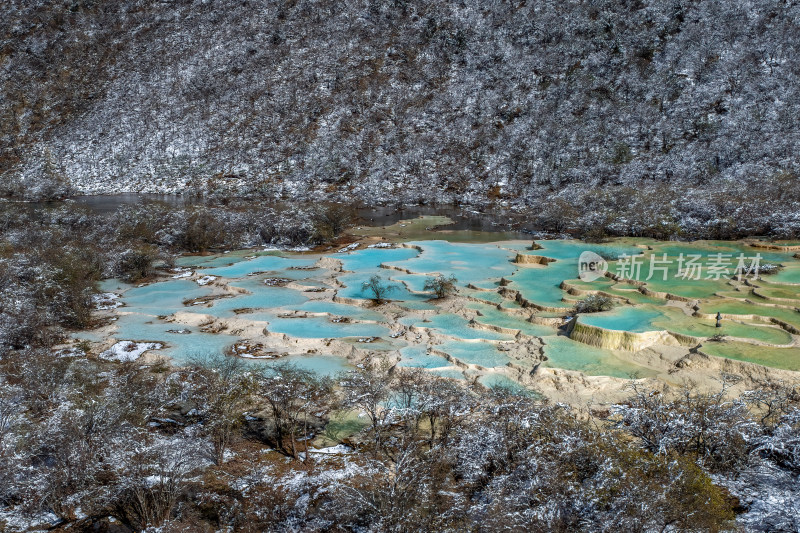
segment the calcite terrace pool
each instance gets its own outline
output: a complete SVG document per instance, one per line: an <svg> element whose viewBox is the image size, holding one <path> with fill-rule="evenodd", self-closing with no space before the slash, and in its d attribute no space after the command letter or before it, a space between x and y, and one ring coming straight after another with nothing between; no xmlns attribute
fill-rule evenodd
<svg viewBox="0 0 800 533"><path fill-rule="evenodd" d="M118 341L160 343L147 354L168 356L175 364L220 353L262 364L289 362L329 376L376 358L399 367L422 368L437 375L494 386L528 387L563 400L579 382L595 391L633 377L674 383L723 370L743 373L800 371L800 262L790 250L759 248L747 242L672 243L640 239L620 239L600 245L568 240L504 240L489 243L486 233L473 240L470 235L430 231L431 240L419 239L427 220L417 219L398 226L416 228L407 239L387 231L382 237L366 232L344 249L322 253L244 250L209 256L186 256L160 281L133 287L114 280L103 281L103 291L118 295L122 306L106 311L110 322L100 330L74 333L75 338L95 342L99 351ZM748 278L727 277L686 279L678 261L683 255L757 254L763 262L784 265L777 273ZM672 259L661 277L631 279L616 274L630 257ZM579 258L587 249L608 259L608 274L592 281L578 279ZM428 275L456 276L459 293L438 301L423 289ZM592 294L603 294L614 302L613 309L597 313L573 314L574 304ZM361 284L376 274L393 287L387 303L375 306ZM716 327L716 313L722 314L721 327Z"/></svg>

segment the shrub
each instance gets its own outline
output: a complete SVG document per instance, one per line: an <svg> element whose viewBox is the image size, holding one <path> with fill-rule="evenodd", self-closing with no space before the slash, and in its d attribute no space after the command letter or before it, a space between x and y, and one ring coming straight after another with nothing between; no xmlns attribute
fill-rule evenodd
<svg viewBox="0 0 800 533"><path fill-rule="evenodd" d="M609 236L605 229L601 227L592 227L583 233L582 237L581 237L584 242L591 243L601 243L609 241Z"/></svg>
<svg viewBox="0 0 800 533"><path fill-rule="evenodd" d="M195 210L187 219L181 241L182 246L189 251L203 253L210 249L223 246L225 242L225 228L223 223L206 210Z"/></svg>
<svg viewBox="0 0 800 533"><path fill-rule="evenodd" d="M439 276L434 276L428 277L424 285L424 291L432 291L435 295L437 299L441 299L451 294L458 292L456 285L458 279L453 275L446 277L440 274Z"/></svg>
<svg viewBox="0 0 800 533"><path fill-rule="evenodd" d="M377 275L374 275L368 280L362 283L362 291L366 292L371 295L371 299L376 303L382 303L388 296L393 291L397 290L397 286L385 283L381 277Z"/></svg>
<svg viewBox="0 0 800 533"><path fill-rule="evenodd" d="M122 253L116 266L115 271L118 277L124 281L130 283L135 283L150 277L154 274L155 270L153 266L158 256L158 248L148 245L143 245L133 249L129 249Z"/></svg>
<svg viewBox="0 0 800 533"><path fill-rule="evenodd" d="M315 236L318 241L323 242L330 241L336 238L348 227L353 224L356 218L356 214L353 208L339 204L334 204L318 210L313 214L313 223Z"/></svg>
<svg viewBox="0 0 800 533"><path fill-rule="evenodd" d="M92 294L96 292L96 282L100 280L103 269L101 259L93 250L84 247L80 250L74 249L67 250L53 258L50 273L52 283L46 283L39 295L43 302L50 310L60 325L72 328L83 328L89 325L93 308Z"/></svg>
<svg viewBox="0 0 800 533"><path fill-rule="evenodd" d="M759 274L764 275L770 275L778 273L779 271L783 269L783 266L777 264L768 263L759 265L758 270Z"/></svg>
<svg viewBox="0 0 800 533"><path fill-rule="evenodd" d="M592 294L585 299L577 303L575 307L575 313L593 313L607 311L614 307L613 300L609 297L597 294Z"/></svg>

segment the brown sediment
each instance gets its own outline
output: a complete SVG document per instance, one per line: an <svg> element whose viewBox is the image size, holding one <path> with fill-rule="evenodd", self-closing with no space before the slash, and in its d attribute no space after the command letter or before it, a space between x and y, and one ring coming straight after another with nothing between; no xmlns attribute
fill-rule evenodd
<svg viewBox="0 0 800 533"><path fill-rule="evenodd" d="M747 321L758 322L777 325L788 332L796 335L800 335L800 330L791 324L774 317L750 314L732 314L720 313L722 319L742 321ZM696 310L693 316L703 319L715 320L717 315L716 313L701 313Z"/></svg>
<svg viewBox="0 0 800 533"><path fill-rule="evenodd" d="M544 256L529 254L523 254L517 253L513 263L520 265L546 265L552 262L556 262L556 259L550 258Z"/></svg>
<svg viewBox="0 0 800 533"><path fill-rule="evenodd" d="M514 336L518 336L525 335L518 329L508 328L494 325L490 324L486 324L478 322L473 319L469 323L470 327L478 330L491 331L509 335Z"/></svg>
<svg viewBox="0 0 800 533"><path fill-rule="evenodd" d="M607 297L614 300L623 302L627 304L634 304L631 300L622 296L614 294L601 290L595 290L579 288L571 284L567 281L562 281L559 287L567 293L573 296L578 296L578 297L591 295L593 294Z"/></svg>
<svg viewBox="0 0 800 533"><path fill-rule="evenodd" d="M575 320L568 336L572 339L586 344L605 349L629 351L635 352L655 345L676 346L681 344L675 337L665 330L639 333L606 329L581 323Z"/></svg>
<svg viewBox="0 0 800 533"><path fill-rule="evenodd" d="M493 289L489 289L476 286L472 283L468 283L466 287L472 290L478 291L481 292L497 292L497 290L492 288Z"/></svg>
<svg viewBox="0 0 800 533"><path fill-rule="evenodd" d="M767 295L763 293L763 287L753 287L750 292L754 295L770 302L774 301L779 303L793 307L800 307L800 299L785 298L772 296Z"/></svg>
<svg viewBox="0 0 800 533"><path fill-rule="evenodd" d="M559 313L568 313L572 312L572 307L568 306L560 307L544 306L536 303L523 297L520 292L506 287L502 282L505 280L507 284L508 282L504 277L501 281L501 287L498 291L504 298L515 301L522 307L535 309L539 311Z"/></svg>
<svg viewBox="0 0 800 533"><path fill-rule="evenodd" d="M759 242L750 242L749 245L756 248L775 250L783 252L800 251L800 245L785 245L771 244Z"/></svg>

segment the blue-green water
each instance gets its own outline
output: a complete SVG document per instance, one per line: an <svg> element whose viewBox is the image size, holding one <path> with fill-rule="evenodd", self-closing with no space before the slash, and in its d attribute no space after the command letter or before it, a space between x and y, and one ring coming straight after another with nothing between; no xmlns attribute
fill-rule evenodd
<svg viewBox="0 0 800 533"><path fill-rule="evenodd" d="M306 318L284 318L263 316L270 323L267 327L268 331L280 333L299 338L326 338L388 336L389 331L384 325L368 323L335 323L323 316L319 317L315 316Z"/></svg>
<svg viewBox="0 0 800 533"><path fill-rule="evenodd" d="M186 309L183 304L185 300L203 297L211 295L211 290L208 286L202 287L189 280L171 280L130 289L124 294L123 303L132 310L141 312L146 311L156 315L168 315L180 310Z"/></svg>
<svg viewBox="0 0 800 533"><path fill-rule="evenodd" d="M482 376L478 379L478 382L487 387L492 389L499 388L504 388L516 393L533 394L533 393L517 382L501 374L490 373Z"/></svg>
<svg viewBox="0 0 800 533"><path fill-rule="evenodd" d="M468 321L464 318L454 314L443 313L429 317L427 321L419 321L413 324L416 327L422 327L435 330L449 336L467 340L472 339L501 340L512 340L513 336L488 330L477 329L470 326Z"/></svg>
<svg viewBox="0 0 800 533"><path fill-rule="evenodd" d="M103 280L98 283L98 287L101 292L117 292L126 290L130 289L135 286L114 278L109 279Z"/></svg>
<svg viewBox="0 0 800 533"><path fill-rule="evenodd" d="M484 291L480 291L464 288L462 288L460 292L462 296L466 296L473 297L477 299L489 302L496 304L499 304L505 301L505 298L497 292Z"/></svg>
<svg viewBox="0 0 800 533"><path fill-rule="evenodd" d="M418 300L409 300L400 302L401 307L410 310L415 311L435 310L436 306L432 302L428 301Z"/></svg>
<svg viewBox="0 0 800 533"><path fill-rule="evenodd" d="M238 278L258 272L263 272L284 271L292 267L311 267L315 261L310 259L294 259L271 255L268 255L238 262L230 266L226 266L214 268L203 269L201 273L205 275L211 275L232 278ZM309 271L299 270L298 273L304 277L307 277Z"/></svg>
<svg viewBox="0 0 800 533"><path fill-rule="evenodd" d="M641 377L647 377L655 374L653 370L619 359L612 351L597 348L577 342L563 336L553 336L544 338L545 343L544 352L548 359L543 365L548 367L579 371L588 375L605 376L628 378L634 375Z"/></svg>
<svg viewBox="0 0 800 533"><path fill-rule="evenodd" d="M310 371L321 376L332 378L343 372L354 369L343 357L331 355L310 355L292 355L274 360L266 360L258 361L257 364L263 364L268 366L277 365L290 365L301 369Z"/></svg>
<svg viewBox="0 0 800 533"><path fill-rule="evenodd" d="M764 278L772 282L796 284L800 284L800 260L795 259L793 262L783 261L787 266L776 274L766 276Z"/></svg>
<svg viewBox="0 0 800 533"><path fill-rule="evenodd" d="M116 324L118 329L114 336L120 340L149 341L158 341L167 343L165 348L155 353L169 357L177 361L187 361L193 359L201 359L222 353L237 341L237 337L225 334L202 333L198 328L162 321L155 316L139 313L122 314ZM189 334L168 332L170 330L189 330Z"/></svg>
<svg viewBox="0 0 800 533"><path fill-rule="evenodd" d="M516 269L510 261L515 254L496 245L488 244L474 244L452 243L445 241L421 241L410 243L423 249L418 256L405 260L401 263L396 260L383 261L389 265L402 267L418 274L441 274L447 276L455 276L458 280L459 285L465 285L471 283L479 287L491 287L496 279L508 275Z"/></svg>
<svg viewBox="0 0 800 533"><path fill-rule="evenodd" d="M532 251L520 247L521 253L543 256L557 260L544 267L531 266L519 268L510 279L512 283L510 287L520 291L523 297L537 304L548 307L570 307L571 305L562 301L566 294L560 287L562 281L578 278L578 264L581 253L585 251L592 251L601 255L613 257L625 254L633 255L641 253L643 249L633 246L589 244L578 241L561 241L543 240L536 242L541 245L543 249ZM611 284L607 280L599 279L598 286Z"/></svg>
<svg viewBox="0 0 800 533"><path fill-rule="evenodd" d="M658 310L639 306L620 306L610 311L598 313L589 313L580 315L579 321L585 324L612 330L639 332L651 331L661 329L653 325L653 320L663 316Z"/></svg>
<svg viewBox="0 0 800 533"><path fill-rule="evenodd" d="M192 267L209 268L226 266L237 262L244 261L249 252L245 251L243 252L236 252L229 254L202 256L185 256L179 257L176 261L176 265L184 267Z"/></svg>
<svg viewBox="0 0 800 533"><path fill-rule="evenodd" d="M357 306L317 300L318 301L308 301L298 306L289 305L291 309L303 312L318 313L328 313L335 316L347 317L353 319L381 322L385 320L384 316L377 312Z"/></svg>
<svg viewBox="0 0 800 533"><path fill-rule="evenodd" d="M355 299L368 300L374 297L375 294L363 288L363 283L367 281L374 275L379 275L382 279L381 284L392 289L386 295L387 299L406 302L411 301L423 301L429 299L431 295L423 294L416 294L409 292L407 288L401 283L390 278L392 271L378 269L374 272L346 274L338 277L345 287L340 289L338 293L341 296Z"/></svg>
<svg viewBox="0 0 800 533"><path fill-rule="evenodd" d="M465 380L465 375L464 377L463 372L457 369L452 369L450 368L440 369L435 368L430 370L431 373L437 375L441 377L446 378L461 380Z"/></svg>
<svg viewBox="0 0 800 533"><path fill-rule="evenodd" d="M227 285L247 291L193 306L184 306L184 301L209 296L220 290L183 278L135 287L110 279L99 284L103 291L124 293L115 337L120 340L157 341L167 343L162 353L178 360L219 353L238 340L236 335L203 333L197 328L168 323L156 318L180 311L208 315L222 319L234 317L234 309L250 309L241 318L263 325L267 330L299 339L343 339L369 351L401 351L400 365L425 368L454 377L464 377L445 358L429 353L427 348L389 337L391 322L431 329L454 340L430 348L444 351L463 362L489 368L506 365L511 359L490 341L514 340L511 335L472 327L466 317L441 311L422 320L419 310L437 310L440 304L423 290L427 276L437 274L456 276L461 295L476 297L513 310L520 306L495 292L467 289L466 284L494 290L502 276L511 282L509 287L533 303L565 310L535 312L539 317L564 315L579 296L568 295L559 285L567 279L582 290L604 290L620 295L629 295L638 305L619 305L609 312L580 315L580 322L608 329L636 332L666 329L696 333L712 326L673 309L666 309L661 298L643 296L632 287L604 278L591 282L578 282L578 257L588 249L607 257L656 253L673 257L681 254L740 253L750 256L760 252L763 261L780 262L788 266L781 273L767 277L777 294L793 294L794 287L778 283L800 283L800 263L789 254L756 249L737 243L659 243L641 240L591 246L579 241L538 241L542 250L528 250L529 242L517 241L489 244L467 244L442 241L422 241L411 243L418 248L366 249L329 256L342 262L345 272L336 277L345 287L330 283L327 299L335 292L342 297L366 300L374 296L361 287L374 274L397 288L387 296L405 309L384 314L381 310L311 299L320 296L286 287L271 287L262 283L267 276L297 280L300 285L325 286L322 280L330 271L312 267L321 256L240 251L214 256L181 257L178 264L195 268L198 274L218 276ZM627 377L631 374L650 375L654 372L605 350L585 345L557 335L554 327L535 324L484 303L470 302L466 308L481 313L474 318L477 323L502 327L545 339L546 366L576 370L592 375ZM649 280L648 289L703 299L701 309L741 314L757 313L799 323L793 310L753 305L710 295L730 293L733 288L724 281L676 279L677 268L671 265L667 281ZM726 334L781 344L791 339L786 332L730 323ZM303 364L316 365L332 373L346 363L328 356L302 356ZM517 252L556 259L547 265L516 265L512 261ZM280 318L281 313L327 313L305 318ZM480 378L489 384L503 382L509 378L495 375ZM651 252L627 242L645 242L655 248ZM101 341L89 331L74 336ZM375 343L358 343L359 338L380 337ZM169 329L189 329L191 334L168 333ZM348 317L352 322L334 322L331 317ZM393 266L405 271L381 267Z"/></svg>
<svg viewBox="0 0 800 533"><path fill-rule="evenodd" d="M400 261L406 261L420 254L416 249L410 248L373 248L371 249L364 249L344 254L336 254L332 257L341 261L345 270L364 273L369 272L374 273L380 271L380 265L383 263L388 263Z"/></svg>
<svg viewBox="0 0 800 533"><path fill-rule="evenodd" d="M410 346L400 349L400 351L402 357L399 366L426 368L428 369L452 366L450 362L445 358L441 356L429 353L427 348L423 346Z"/></svg>
<svg viewBox="0 0 800 533"><path fill-rule="evenodd" d="M257 309L270 309L291 306L301 306L309 300L302 292L284 287L272 287L265 285L261 279L247 279L234 282L230 285L247 290L251 294L238 295L234 297L214 300L211 308L205 309L201 312L220 317L232 316L234 309L252 308Z"/></svg>
<svg viewBox="0 0 800 533"><path fill-rule="evenodd" d="M505 365L510 362L510 358L504 353L498 350L496 346L490 343L478 342L449 341L441 345L435 347L435 349L442 351L465 363L479 365L486 368L490 368Z"/></svg>
<svg viewBox="0 0 800 533"><path fill-rule="evenodd" d="M531 336L539 336L552 335L556 333L555 328L529 322L521 318L502 311L492 306L475 302L468 305L468 308L476 310L480 312L482 316L475 317L476 322L506 328L520 330L523 334Z"/></svg>

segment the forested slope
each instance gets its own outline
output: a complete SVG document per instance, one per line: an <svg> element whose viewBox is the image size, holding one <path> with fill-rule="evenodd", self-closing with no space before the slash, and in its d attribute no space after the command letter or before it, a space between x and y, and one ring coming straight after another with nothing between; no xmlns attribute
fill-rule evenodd
<svg viewBox="0 0 800 533"><path fill-rule="evenodd" d="M497 201L519 206L555 205L560 213L575 207L577 217L597 212L601 224L615 218L619 231L630 233L653 219L692 231L719 225L782 235L798 233L798 147L800 8L797 2L768 0L740 1L640 0L634 1L477 1L447 2L289 1L12 1L4 3L0 32L0 170L5 193L31 197L64 192L207 191L271 198L357 200L369 203L460 202L483 206Z"/></svg>

